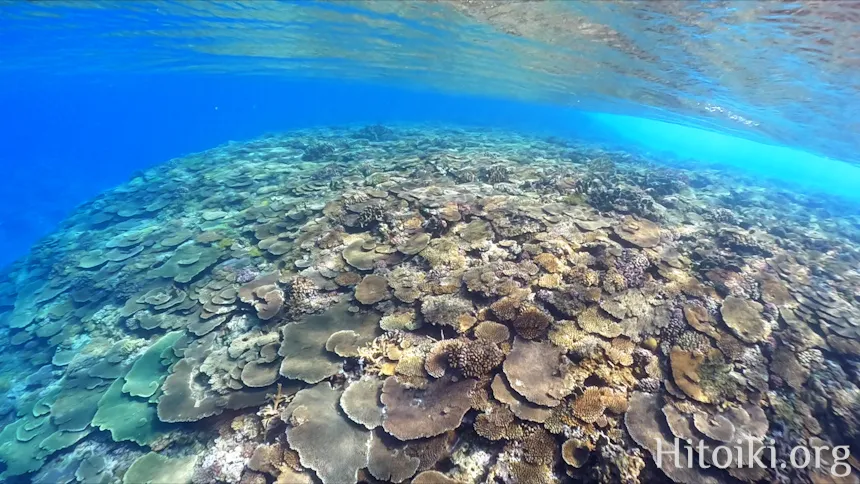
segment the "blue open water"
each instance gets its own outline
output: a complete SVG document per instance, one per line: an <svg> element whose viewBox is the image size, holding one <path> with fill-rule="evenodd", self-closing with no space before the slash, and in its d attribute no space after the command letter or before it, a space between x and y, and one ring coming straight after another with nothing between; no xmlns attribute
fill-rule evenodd
<svg viewBox="0 0 860 484"><path fill-rule="evenodd" d="M18 258L76 205L125 180L136 171L197 150L291 128L354 122L443 122L499 126L592 139L676 158L731 165L752 173L851 198L860 198L860 170L850 164L860 159L858 76L857 2L529 2L393 2L161 1L0 1L0 164L0 265Z"/></svg>

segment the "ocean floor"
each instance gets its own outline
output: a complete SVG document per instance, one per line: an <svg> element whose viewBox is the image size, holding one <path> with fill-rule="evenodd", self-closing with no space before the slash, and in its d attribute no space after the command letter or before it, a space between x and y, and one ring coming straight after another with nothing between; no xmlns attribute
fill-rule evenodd
<svg viewBox="0 0 860 484"><path fill-rule="evenodd" d="M860 445L860 213L856 208L711 169L661 165L636 154L500 131L420 126L365 126L297 131L214 148L157 166L82 206L26 257L0 274L0 388L0 468L4 482L69 483L426 483L657 482L859 482L853 474L838 478L829 474L839 458L827 449L819 466L790 466L791 449ZM677 438L698 448L676 460L656 456ZM720 470L714 449L725 444L746 448Z"/></svg>

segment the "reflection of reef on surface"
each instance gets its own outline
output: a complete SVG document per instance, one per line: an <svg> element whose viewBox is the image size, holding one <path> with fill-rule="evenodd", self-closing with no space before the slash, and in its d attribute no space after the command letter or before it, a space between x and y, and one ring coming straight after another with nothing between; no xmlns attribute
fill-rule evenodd
<svg viewBox="0 0 860 484"><path fill-rule="evenodd" d="M0 459L4 480L43 482L347 483L352 482L655 482L829 482L824 475L779 466L795 444L856 445L860 436L860 390L856 384L860 349L860 220L854 212L833 213L805 196L777 188L762 189L723 173L659 167L626 153L489 131L370 126L360 130L309 130L227 145L153 168L80 208L61 228L6 271L0 289L0 368L5 396L0 405ZM656 466L656 444L677 438L710 448L737 440L756 448L774 439L778 462L768 469L747 468L739 461L725 470Z"/></svg>

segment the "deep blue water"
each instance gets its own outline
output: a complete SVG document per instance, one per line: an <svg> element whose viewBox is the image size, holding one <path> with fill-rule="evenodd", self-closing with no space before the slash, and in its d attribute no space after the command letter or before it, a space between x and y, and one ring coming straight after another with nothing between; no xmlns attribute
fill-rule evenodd
<svg viewBox="0 0 860 484"><path fill-rule="evenodd" d="M0 266L22 256L33 242L51 230L74 206L123 181L137 171L178 156L270 132L308 126L353 123L440 122L469 125L488 125L595 140L659 154L669 160L678 158L731 165L760 177L773 178L860 200L860 169L836 160L850 158L857 113L851 114L857 96L844 106L838 119L806 111L806 126L792 113L765 105L747 107L785 114L759 129L713 117L728 111L710 107L694 117L678 103L676 111L664 106L605 103L604 85L615 83L618 91L647 91L642 79L604 77L591 93L572 81L563 93L540 85L544 78L514 82L518 69L536 71L504 50L509 39L488 37L486 25L464 24L459 32L451 21L463 19L425 4L410 4L407 10L397 12L392 2L378 2L371 7L356 3L248 2L211 5L189 2L9 2L0 4L0 164ZM702 86L713 85L713 102L749 99L713 78L701 78ZM844 120L844 132L834 132L830 143L815 133ZM611 66L618 61L595 52L589 60ZM292 49L275 54L265 50L280 41ZM828 86L820 85L821 105L833 95ZM584 2L570 8L603 9L604 4ZM355 26L336 16L353 15ZM678 69L697 69L696 65L684 66L678 58ZM427 37L429 44L416 44L414 39ZM461 48L460 57L450 54L453 47ZM845 77L848 88L857 79ZM729 121L748 119L736 114ZM472 21L481 16L467 11ZM379 52L367 50L380 43ZM273 32L285 37L271 40ZM501 42L496 50L489 40Z"/></svg>

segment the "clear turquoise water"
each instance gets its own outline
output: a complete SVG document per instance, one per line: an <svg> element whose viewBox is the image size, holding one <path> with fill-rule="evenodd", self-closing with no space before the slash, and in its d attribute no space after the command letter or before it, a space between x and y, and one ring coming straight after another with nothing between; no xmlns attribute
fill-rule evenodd
<svg viewBox="0 0 860 484"><path fill-rule="evenodd" d="M0 145L4 149L0 182L0 265L15 259L75 206L144 168L233 139L247 139L267 132L321 124L426 121L499 126L585 138L664 155L667 161L681 159L728 165L766 177L857 200L860 114L860 3L850 1L804 2L470 1L398 2L388 0L339 2L65 1L0 1Z"/></svg>

